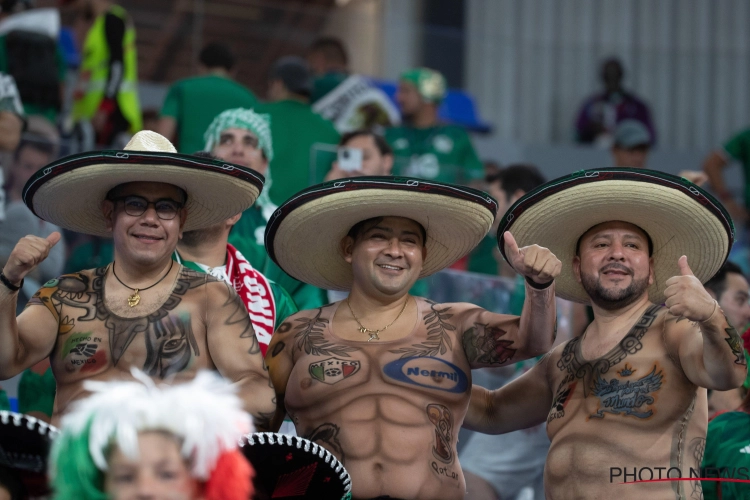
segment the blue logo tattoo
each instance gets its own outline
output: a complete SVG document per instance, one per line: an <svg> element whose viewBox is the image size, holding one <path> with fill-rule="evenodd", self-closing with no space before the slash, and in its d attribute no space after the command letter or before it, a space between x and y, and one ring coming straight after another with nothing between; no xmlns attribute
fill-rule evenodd
<svg viewBox="0 0 750 500"><path fill-rule="evenodd" d="M463 393L469 386L468 377L460 368L442 359L433 357L409 357L391 362L384 366L383 371L388 377L398 381L415 385L422 387L454 393Z"/></svg>

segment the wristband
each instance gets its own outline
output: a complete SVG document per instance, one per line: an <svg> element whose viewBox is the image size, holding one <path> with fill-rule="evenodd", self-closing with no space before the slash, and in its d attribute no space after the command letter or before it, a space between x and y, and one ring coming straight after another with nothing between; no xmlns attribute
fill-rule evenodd
<svg viewBox="0 0 750 500"><path fill-rule="evenodd" d="M23 285L24 281L22 278L21 283L17 286L12 283L8 279L0 269L0 280L10 291L15 292L19 291Z"/></svg>
<svg viewBox="0 0 750 500"><path fill-rule="evenodd" d="M528 285L533 288L537 290L543 290L549 288L549 287L554 281L554 279L549 282L544 284L540 284L535 282L529 278L525 276L525 280Z"/></svg>
<svg viewBox="0 0 750 500"><path fill-rule="evenodd" d="M715 305L713 310L710 316L704 320L700 321L700 323L704 323L710 320L714 315L719 308L718 301L714 300Z"/></svg>

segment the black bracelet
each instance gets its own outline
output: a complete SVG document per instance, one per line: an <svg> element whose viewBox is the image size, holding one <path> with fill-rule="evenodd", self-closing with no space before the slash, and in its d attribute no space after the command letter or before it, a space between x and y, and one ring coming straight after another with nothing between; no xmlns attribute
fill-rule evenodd
<svg viewBox="0 0 750 500"><path fill-rule="evenodd" d="M529 278L525 276L525 280L528 285L533 288L537 290L543 290L549 288L549 287L554 281L554 279L549 282L544 284L540 284L535 282Z"/></svg>
<svg viewBox="0 0 750 500"><path fill-rule="evenodd" d="M20 290L23 285L24 281L23 278L18 286L17 286L11 283L1 270L0 271L0 280L7 288L13 292L16 292Z"/></svg>

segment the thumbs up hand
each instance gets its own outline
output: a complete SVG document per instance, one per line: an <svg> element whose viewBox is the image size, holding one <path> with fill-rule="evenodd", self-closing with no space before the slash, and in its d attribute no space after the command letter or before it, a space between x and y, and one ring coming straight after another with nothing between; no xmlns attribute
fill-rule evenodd
<svg viewBox="0 0 750 500"><path fill-rule="evenodd" d="M665 304L673 316L684 317L692 321L699 322L705 321L710 318L718 307L717 303L705 289L699 279L695 277L688 264L687 256L682 255L678 261L680 275L672 277L666 281Z"/></svg>
<svg viewBox="0 0 750 500"><path fill-rule="evenodd" d="M519 249L517 242L510 232L504 233L505 253L510 264L517 273L541 285L549 283L560 274L562 266L560 261L549 249L536 245L530 245Z"/></svg>
<svg viewBox="0 0 750 500"><path fill-rule="evenodd" d="M23 238L19 241L11 253L3 270L3 275L13 284L19 284L23 278L43 261L48 255L53 246L61 240L61 236L59 232L54 232L45 238L30 235Z"/></svg>

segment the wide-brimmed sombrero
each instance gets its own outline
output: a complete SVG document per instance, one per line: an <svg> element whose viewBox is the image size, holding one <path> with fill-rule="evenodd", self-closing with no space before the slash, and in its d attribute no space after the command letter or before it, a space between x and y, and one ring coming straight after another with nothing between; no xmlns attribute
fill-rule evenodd
<svg viewBox="0 0 750 500"><path fill-rule="evenodd" d="M38 217L64 228L79 232L100 236L110 236L101 209L101 204L108 192L117 185L130 182L158 182L172 184L184 190L188 195L186 206L188 214L184 230L201 229L218 223L245 210L254 203L263 187L263 176L248 168L209 158L179 154L168 140L155 132L143 131L136 134L122 151L101 151L78 154L62 158L39 170L25 185L23 193L24 202Z"/></svg>
<svg viewBox="0 0 750 500"><path fill-rule="evenodd" d="M28 494L34 496L44 495L49 490L46 477L47 463L52 441L59 432L56 428L28 415L6 411L0 411L0 466L8 469L23 482Z"/></svg>
<svg viewBox="0 0 750 500"><path fill-rule="evenodd" d="M497 210L497 202L484 192L470 188L404 177L383 176L346 179L324 183L303 190L279 207L269 220L265 235L266 250L270 256L284 271L301 281L329 290L350 290L353 280L351 266L344 259L340 245L341 241L356 223L375 217L396 216L412 219L422 225L426 231L426 256L420 277L428 276L449 266L472 250L490 230Z"/></svg>
<svg viewBox="0 0 750 500"><path fill-rule="evenodd" d="M262 500L274 498L305 499L323 499L338 500L348 498L352 487L350 476L344 467L331 452L316 443L300 437L268 432L248 434L240 443L242 451L255 470L254 482L255 490L255 500Z"/></svg>
<svg viewBox="0 0 750 500"><path fill-rule="evenodd" d="M607 221L622 221L634 224L646 232L652 240L655 279L649 290L649 299L660 305L664 300L665 281L679 274L678 259L683 255L688 256L688 264L696 276L704 283L717 272L726 260L734 240L734 228L731 218L721 203L701 188L681 177L645 169L610 168L582 171L549 182L528 193L514 204L503 217L498 230L498 240L501 251L505 254L503 234L510 230L520 247L535 244L549 248L563 263L562 273L556 280L556 294L565 299L583 303L589 303L589 297L574 276L572 266L578 240L591 227Z"/></svg>

